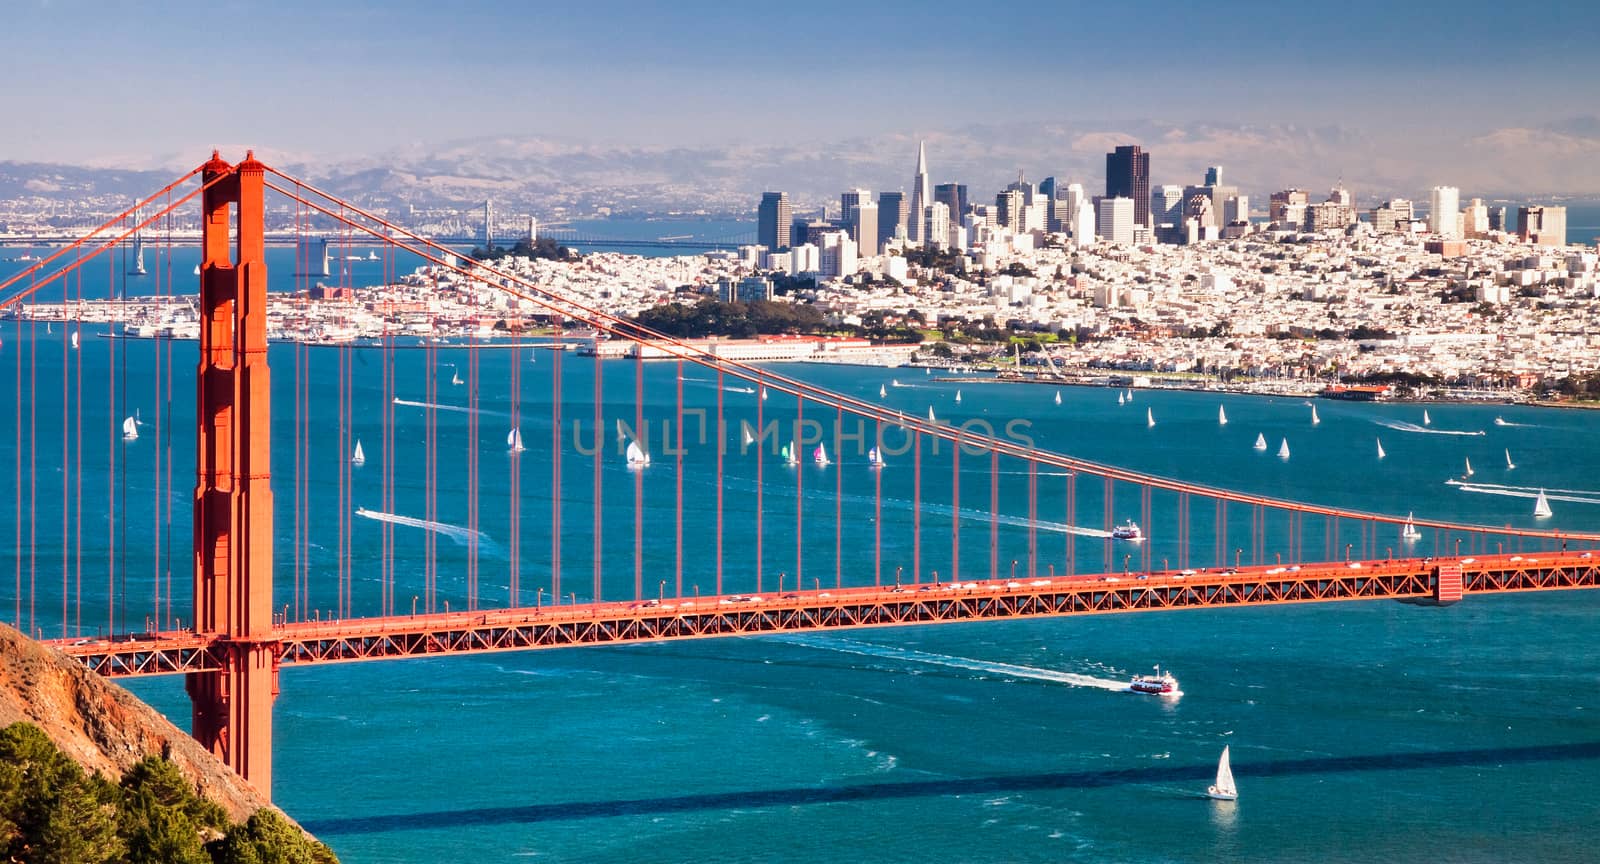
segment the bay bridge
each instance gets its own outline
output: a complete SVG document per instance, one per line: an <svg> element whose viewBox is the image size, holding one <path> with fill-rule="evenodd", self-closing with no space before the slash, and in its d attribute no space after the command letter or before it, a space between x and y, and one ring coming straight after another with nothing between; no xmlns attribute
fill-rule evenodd
<svg viewBox="0 0 1600 864"><path fill-rule="evenodd" d="M195 737L264 793L271 792L272 707L282 667L639 642L971 621L1365 600L1450 604L1474 595L1596 588L1599 534L1431 520L1313 504L1189 482L1075 457L976 425L903 411L765 367L728 360L491 263L458 262L449 239L427 238L248 156L235 165L216 155L89 233L0 283L0 311L49 297L83 298L87 275L122 276L114 257L137 237L157 245L172 213L198 205L202 219L199 340L190 374L187 347L154 341L136 366L124 339L89 350L80 324L54 329L18 318L5 334L0 379L11 391L12 494L11 623L109 676L185 675ZM644 361L570 357L557 350L536 366L511 359L504 393L482 387L486 351L402 350L398 333L373 346L268 345L264 210L269 195L290 204L303 224L333 219L364 244L382 247L386 276L400 250L429 263L428 273L477 281L557 321L556 346L579 330L652 345L676 375L647 374ZM852 439L901 454L846 477L841 451ZM154 278L164 295L194 292L194 277L168 268ZM687 417L697 414L713 445L695 453L684 442ZM625 475L605 446L615 425L628 444ZM773 450L818 448L803 471ZM1118 534L1118 518L1136 512L1142 543ZM193 470L189 508L172 508ZM127 410L132 387L150 411ZM644 449L653 422L663 445ZM711 388L686 400L685 382ZM485 469L485 452L507 457ZM618 376L632 393L617 401Z"/></svg>

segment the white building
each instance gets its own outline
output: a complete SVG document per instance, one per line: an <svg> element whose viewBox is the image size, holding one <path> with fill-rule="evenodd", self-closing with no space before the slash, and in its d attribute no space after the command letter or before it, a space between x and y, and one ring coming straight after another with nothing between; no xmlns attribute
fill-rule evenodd
<svg viewBox="0 0 1600 864"><path fill-rule="evenodd" d="M950 220L948 205L943 202L932 202L923 209L923 216L921 222L923 228L921 236L924 240L924 245L942 249L948 245Z"/></svg>
<svg viewBox="0 0 1600 864"><path fill-rule="evenodd" d="M1430 232L1448 238L1459 238L1461 234L1461 226L1459 196L1459 188L1447 186L1435 186L1430 193L1430 208L1428 223Z"/></svg>
<svg viewBox="0 0 1600 864"><path fill-rule="evenodd" d="M1080 245L1088 245L1095 242L1095 215L1094 208L1088 200L1079 200L1070 227L1073 241Z"/></svg>
<svg viewBox="0 0 1600 864"><path fill-rule="evenodd" d="M830 232L822 235L819 256L819 271L824 278L840 278L852 275L858 270L857 243L844 232Z"/></svg>
<svg viewBox="0 0 1600 864"><path fill-rule="evenodd" d="M1128 245L1134 243L1134 201L1129 198L1117 197L1100 199L1097 217L1098 235L1101 239L1117 244Z"/></svg>

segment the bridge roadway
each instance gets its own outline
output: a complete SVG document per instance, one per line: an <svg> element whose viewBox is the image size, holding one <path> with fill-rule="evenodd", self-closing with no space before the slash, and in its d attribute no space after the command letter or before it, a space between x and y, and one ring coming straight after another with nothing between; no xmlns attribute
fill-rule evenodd
<svg viewBox="0 0 1600 864"><path fill-rule="evenodd" d="M294 622L275 627L270 638L281 664L294 665L610 644L965 621L1350 600L1390 599L1426 603L1449 603L1465 595L1600 587L1600 567L1589 551L1451 559L1418 558L1286 567L1281 566L1205 571L1176 571L813 590L763 595L730 595L623 602L606 602L342 620ZM53 640L49 643L108 677L148 676L218 669L228 641L187 631L138 634L113 640Z"/></svg>

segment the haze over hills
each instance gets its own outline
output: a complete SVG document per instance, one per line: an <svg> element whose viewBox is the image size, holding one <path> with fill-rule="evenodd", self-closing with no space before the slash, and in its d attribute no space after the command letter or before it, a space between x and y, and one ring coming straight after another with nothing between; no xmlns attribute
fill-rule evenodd
<svg viewBox="0 0 1600 864"><path fill-rule="evenodd" d="M1211 163L1225 165L1231 180L1263 201L1269 191L1293 187L1319 191L1341 181L1366 202L1397 195L1425 200L1428 186L1445 182L1486 198L1568 198L1600 195L1600 119L1580 117L1541 128L1497 128L1444 147L1400 146L1343 126L1138 123L1109 130L1059 123L969 126L925 133L933 178L966 183L979 196L1023 175L1035 181L1051 174L1096 191L1103 176L1105 153L1119 143L1142 143L1152 154L1152 183L1193 183ZM761 190L785 189L802 208L835 201L844 188L903 189L910 180L918 134L901 134L764 144L731 141L720 145L683 146L667 143L608 144L552 137L477 137L433 147L410 145L385 153L353 157L256 148L259 156L277 166L374 207L469 207L491 197L508 212L525 210L556 215L701 213L747 215ZM63 202L148 193L207 155L201 152L150 157L109 157L88 165L0 162L0 199ZM223 147L224 155L238 159L245 147Z"/></svg>

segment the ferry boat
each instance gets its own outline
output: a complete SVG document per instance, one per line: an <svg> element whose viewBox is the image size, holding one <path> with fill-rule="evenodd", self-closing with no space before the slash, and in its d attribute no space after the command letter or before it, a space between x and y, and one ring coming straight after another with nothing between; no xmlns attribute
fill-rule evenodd
<svg viewBox="0 0 1600 864"><path fill-rule="evenodd" d="M1149 695L1166 696L1179 694L1177 679L1168 672L1162 673L1157 665L1154 674L1148 675L1139 675L1132 678L1128 688L1130 692Z"/></svg>
<svg viewBox="0 0 1600 864"><path fill-rule="evenodd" d="M1111 535L1113 539L1130 541L1135 542L1141 541L1143 537L1140 527L1134 521L1130 520L1113 528Z"/></svg>

